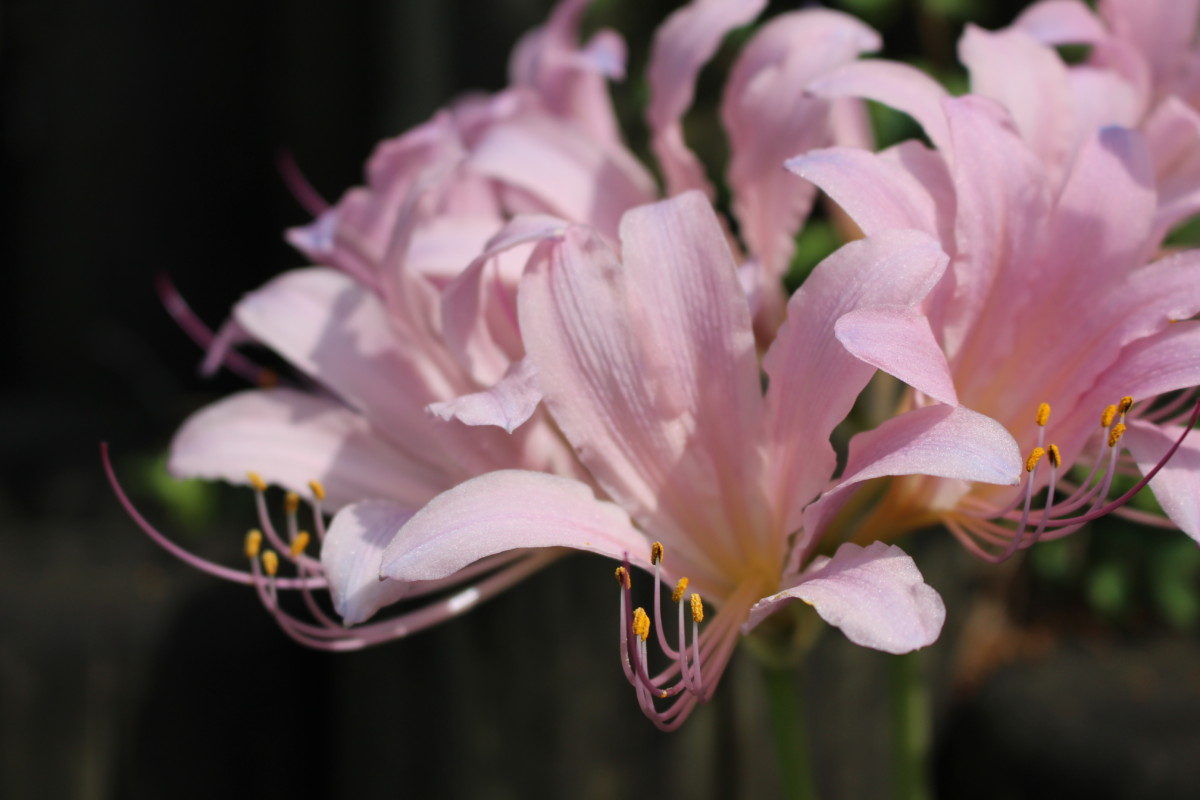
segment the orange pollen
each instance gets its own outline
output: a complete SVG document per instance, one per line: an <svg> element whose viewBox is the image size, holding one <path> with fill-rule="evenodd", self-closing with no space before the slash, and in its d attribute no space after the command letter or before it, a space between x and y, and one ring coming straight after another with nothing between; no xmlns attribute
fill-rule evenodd
<svg viewBox="0 0 1200 800"><path fill-rule="evenodd" d="M1117 423L1112 429L1109 434L1108 441L1108 445L1110 448L1115 447L1122 437L1126 430L1126 426L1122 423Z"/></svg>
<svg viewBox="0 0 1200 800"><path fill-rule="evenodd" d="M1047 448L1047 454L1049 457L1051 463L1056 469L1062 466L1062 460L1060 450L1056 444L1050 444Z"/></svg>
<svg viewBox="0 0 1200 800"><path fill-rule="evenodd" d="M1037 409L1035 419L1037 425L1043 427L1047 425L1051 412L1051 407L1048 403L1042 402Z"/></svg>
<svg viewBox="0 0 1200 800"><path fill-rule="evenodd" d="M703 621L704 617L704 607L700 594L694 593L690 596L690 602L693 621L699 623Z"/></svg>
<svg viewBox="0 0 1200 800"><path fill-rule="evenodd" d="M1129 411L1134 403L1134 398L1131 396L1123 396L1119 402L1118 407L1119 413L1124 414Z"/></svg>
<svg viewBox="0 0 1200 800"><path fill-rule="evenodd" d="M1036 467L1046 452L1042 447L1035 447L1026 460L1025 465L1026 472L1033 472Z"/></svg>
<svg viewBox="0 0 1200 800"><path fill-rule="evenodd" d="M1103 428L1107 428L1112 425L1117 413L1117 406L1113 405L1108 405L1103 411L1100 418L1100 426Z"/></svg>
<svg viewBox="0 0 1200 800"><path fill-rule="evenodd" d="M630 589L630 579L628 571L624 566L618 566L614 572L614 576L620 586L624 589Z"/></svg>
<svg viewBox="0 0 1200 800"><path fill-rule="evenodd" d="M681 577L677 583L672 593L671 597L672 603L678 603L682 601L685 592L689 584L689 579L686 577Z"/></svg>
<svg viewBox="0 0 1200 800"><path fill-rule="evenodd" d="M659 564L663 559L665 551L661 542L656 541L651 544L651 563L655 565Z"/></svg>
<svg viewBox="0 0 1200 800"><path fill-rule="evenodd" d="M651 624L650 619L643 607L637 607L633 614L632 631L634 635L645 641L647 640L650 632Z"/></svg>

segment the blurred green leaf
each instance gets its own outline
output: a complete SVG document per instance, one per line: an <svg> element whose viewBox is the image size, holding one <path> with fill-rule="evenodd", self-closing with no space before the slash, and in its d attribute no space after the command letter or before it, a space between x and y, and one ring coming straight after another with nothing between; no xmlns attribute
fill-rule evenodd
<svg viewBox="0 0 1200 800"><path fill-rule="evenodd" d="M1127 567L1123 563L1115 561L1107 561L1096 566L1088 577L1087 588L1088 601L1095 610L1109 616L1120 616L1127 606L1130 593L1130 578Z"/></svg>
<svg viewBox="0 0 1200 800"><path fill-rule="evenodd" d="M1182 536L1174 536L1157 548L1152 560L1151 587L1155 602L1168 623L1179 629L1189 629L1195 627L1200 620L1200 550L1192 540Z"/></svg>
<svg viewBox="0 0 1200 800"><path fill-rule="evenodd" d="M1065 538L1040 543L1029 551L1029 557L1033 568L1039 577L1057 583L1062 583L1066 581L1074 570L1076 559L1069 540Z"/></svg>
<svg viewBox="0 0 1200 800"><path fill-rule="evenodd" d="M212 523L217 515L219 487L214 483L198 479L183 480L172 477L167 470L165 454L145 461L139 471L142 484L172 516L176 522L194 528L202 528Z"/></svg>

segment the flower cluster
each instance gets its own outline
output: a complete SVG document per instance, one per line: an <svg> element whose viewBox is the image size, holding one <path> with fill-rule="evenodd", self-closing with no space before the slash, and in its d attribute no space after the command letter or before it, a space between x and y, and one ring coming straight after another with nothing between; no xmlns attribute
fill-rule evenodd
<svg viewBox="0 0 1200 800"><path fill-rule="evenodd" d="M343 651L398 638L462 613L574 549L612 558L616 569L620 664L645 714L663 729L676 728L714 689L738 639L781 606L798 599L857 644L897 654L935 642L946 613L941 599L893 538L935 523L992 562L1113 511L1178 527L1200 540L1200 450L1189 445L1200 362L1200 252L1166 252L1164 236L1200 208L1200 53L1194 49L1198 2L1101 0L1098 15L1077 0L1042 0L1000 32L968 28L959 47L972 92L956 98L915 67L862 56L880 48L879 35L851 16L821 8L784 13L764 23L737 54L721 99L732 216L726 216L682 126L701 70L731 30L755 21L766 0L693 0L657 30L647 66L649 144L663 183L629 149L612 112L607 82L624 76L624 42L612 30L579 37L587 0L562 0L546 23L519 41L505 91L462 99L403 136L381 143L367 164L366 181L329 206L292 176L315 220L287 237L315 266L286 273L243 298L214 335L166 288L169 307L208 348L207 364L257 372L236 348L247 341L270 348L293 368L273 386L246 390L200 411L182 426L170 448L173 474L247 483L254 489L257 523L246 536L244 571L204 561L165 538L134 509L105 460L117 496L147 533L198 569L253 586L284 632L308 646ZM825 259L789 299L781 281L818 190L862 233ZM907 386L890 418L852 437L842 468L830 438L878 370ZM928 136L876 152L862 101L871 99L911 114ZM1124 506L1148 482L1166 518ZM635 567L652 575L649 602L635 606ZM1067 64L1056 46L1086 44L1086 60ZM283 487L282 518L270 508L269 485Z"/></svg>

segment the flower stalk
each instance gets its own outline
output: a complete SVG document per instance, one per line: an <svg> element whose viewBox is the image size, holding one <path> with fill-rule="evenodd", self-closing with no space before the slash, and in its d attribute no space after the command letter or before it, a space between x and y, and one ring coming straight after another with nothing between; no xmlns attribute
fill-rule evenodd
<svg viewBox="0 0 1200 800"><path fill-rule="evenodd" d="M892 772L894 800L929 800L933 797L929 784L929 754L931 735L930 705L918 653L890 656L888 661L892 740Z"/></svg>

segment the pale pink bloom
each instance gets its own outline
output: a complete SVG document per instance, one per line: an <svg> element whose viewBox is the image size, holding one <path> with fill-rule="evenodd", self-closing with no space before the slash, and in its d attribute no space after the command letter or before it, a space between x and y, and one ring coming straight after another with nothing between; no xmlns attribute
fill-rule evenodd
<svg viewBox="0 0 1200 800"><path fill-rule="evenodd" d="M936 236L953 259L945 277L923 308L863 308L838 320L837 337L854 355L913 386L904 404L910 410L853 439L843 482L810 511L807 524L818 529L853 488L881 473L870 465L880 444L919 431L948 408L970 408L1002 423L1029 457L1027 476L1017 491L956 481L909 478L896 480L863 535L895 533L935 522L945 523L973 552L998 559L1039 539L1059 537L1122 503L1107 501L1114 476L1143 473L1169 518L1191 536L1200 539L1200 452L1190 444L1174 451L1200 380L1200 324L1190 319L1200 311L1200 251L1190 251L1151 262L1159 244L1153 166L1142 134L1124 128L1104 128L1086 137L1062 180L1057 180L1002 107L987 98L969 96L921 108L919 119L939 147L935 152L911 141L877 154L845 148L816 151L789 162L789 168L829 193L868 235L914 227ZM1032 508L1032 496L1043 487L1050 491L1043 508ZM1091 474L1066 477L1076 463Z"/></svg>
<svg viewBox="0 0 1200 800"><path fill-rule="evenodd" d="M1102 0L1097 14L1079 0L1044 0L1029 7L1006 29L990 32L969 24L959 42L959 57L968 71L972 93L992 98L1006 107L1019 133L1044 164L1054 192L1066 175L1079 147L1103 127L1113 125L1138 129L1146 138L1152 161L1159 209L1155 225L1163 232L1200 210L1200 52L1195 43L1200 3L1196 0ZM932 78L915 68L885 61L853 63L821 79L814 88L821 94L867 96L906 111L926 122L936 117L938 103L949 95ZM1068 43L1088 46L1088 57L1079 64L1067 64L1054 48ZM940 148L945 129L936 122L926 130Z"/></svg>
<svg viewBox="0 0 1200 800"><path fill-rule="evenodd" d="M764 396L750 313L720 222L701 192L628 211L620 224L619 251L589 227L569 226L561 238L540 245L519 291L519 317L527 350L552 417L608 499L599 499L586 482L540 472L503 470L473 478L434 499L408 520L375 502L361 515L353 505L335 517L333 528L354 527L359 538L390 541L382 559L382 575L404 583L442 580L477 562L535 548L572 548L596 552L655 572L650 614L634 610L628 571L619 572L621 660L645 713L663 729L678 726L698 701L708 700L739 636L787 600L802 599L858 644L899 654L932 643L940 630L945 608L908 557L894 546L844 544L831 558L815 557L816 537L796 534L806 507L828 483L837 462L829 438L875 370L844 351L832 335L836 321L861 308L915 309L943 274L947 259L926 234L898 230L847 245L821 264L789 302L787 319L761 363L769 384ZM932 414L921 432L881 443L867 469L937 475L952 479L1014 483L1021 459L1008 434L992 420L959 407ZM670 664L656 676L648 671L649 628ZM690 620L690 604L706 602L720 610L705 626ZM683 580L667 611L661 612L660 583Z"/></svg>
<svg viewBox="0 0 1200 800"><path fill-rule="evenodd" d="M232 347L246 341L268 346L294 367L308 387L250 390L203 409L182 426L173 443L169 468L180 477L199 477L279 485L314 502L312 527L322 541L320 562L296 547L298 499L289 498L285 529L274 529L262 491L258 493L259 524L269 544L297 567L298 577L276 579L274 588L330 589L335 609L347 624L361 623L388 603L465 584L456 602L441 602L371 627L346 630L315 610L313 622L290 618L267 591L257 558L248 573L186 557L209 572L255 585L289 634L320 647L355 648L405 634L466 609L547 561L547 555L512 552L428 584L377 580L379 542L344 524L325 537L323 514L358 500L352 515L396 523L440 492L472 476L507 467L588 478L543 409L537 373L527 359L516 315L519 280L538 241L560 237L569 221L614 244L622 213L657 196L653 180L622 143L605 82L624 73L624 46L616 33L602 31L580 46L578 28L587 0L563 0L546 24L523 37L510 60L511 87L495 95L464 98L408 133L379 145L366 167L366 182L329 207L289 168L300 198L318 213L314 223L288 232L288 240L320 266L288 272L244 298L210 346L207 368L241 360ZM876 34L846 14L815 10L781 15L751 40L735 65L721 113L731 137L730 178L749 253L740 274L773 326L782 307L780 279L815 190L786 176L780 165L786 155L833 141L865 142L865 122L858 102L805 97L804 86L819 73L879 44ZM675 12L658 33L649 64L651 135L671 193L708 183L682 137L681 118L690 105L697 74L730 29L755 19L764 0L701 0ZM203 340L209 336L175 296L167 295L176 313ZM151 535L180 552L139 518Z"/></svg>

